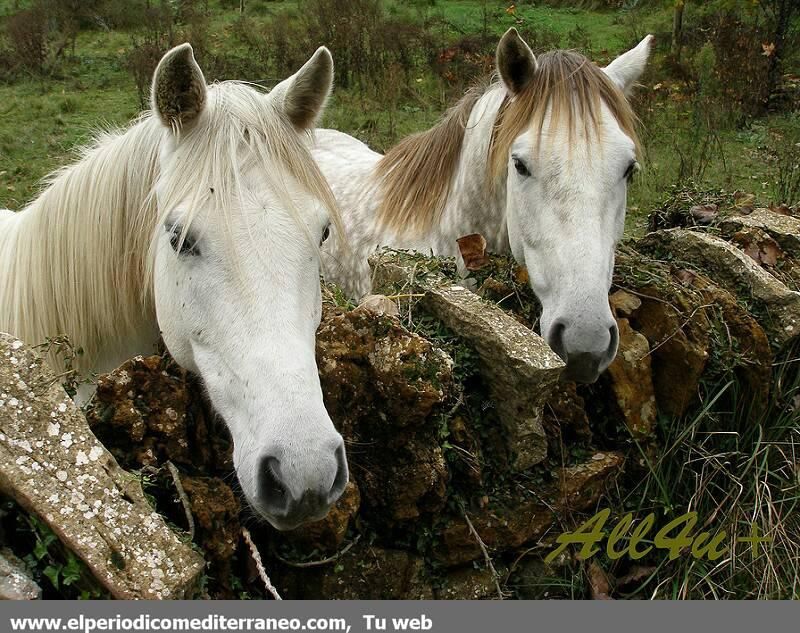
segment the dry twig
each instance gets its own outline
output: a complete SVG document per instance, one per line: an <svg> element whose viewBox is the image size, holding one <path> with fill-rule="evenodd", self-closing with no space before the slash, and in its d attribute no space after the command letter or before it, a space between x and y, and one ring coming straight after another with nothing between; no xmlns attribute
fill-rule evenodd
<svg viewBox="0 0 800 633"><path fill-rule="evenodd" d="M281 562L289 566L299 568L308 568L320 566L334 562L340 558L350 550L360 539L361 535L359 534L346 546L340 551L326 558L314 561L296 562L288 560L275 553L273 555Z"/></svg>
<svg viewBox="0 0 800 633"><path fill-rule="evenodd" d="M184 510L187 521L190 536L192 541L194 541L195 533L195 525L190 503L181 482L179 473L175 465L169 460L167 460L166 465L173 480L174 485Z"/></svg>
<svg viewBox="0 0 800 633"><path fill-rule="evenodd" d="M504 600L505 598L498 579L499 575L494 566L485 544L477 532L467 514L464 510L464 517L471 533L476 540L482 552L487 565L492 574L498 595L500 600Z"/></svg>
<svg viewBox="0 0 800 633"><path fill-rule="evenodd" d="M255 544L252 539L249 531L246 527L242 527L241 530L243 537L248 546L260 577L266 588L275 600L282 600L282 599L266 572L259 552Z"/></svg>

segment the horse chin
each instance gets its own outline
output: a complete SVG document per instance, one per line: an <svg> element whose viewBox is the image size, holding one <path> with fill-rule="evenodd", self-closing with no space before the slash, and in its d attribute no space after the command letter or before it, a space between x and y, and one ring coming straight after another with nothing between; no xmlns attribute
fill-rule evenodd
<svg viewBox="0 0 800 633"><path fill-rule="evenodd" d="M323 511L319 511L315 513L301 514L294 514L291 516L278 516L265 512L259 505L248 500L248 502L255 511L257 515L265 520L275 529L282 532L286 532L294 530L304 525L324 519L330 510L330 506Z"/></svg>
<svg viewBox="0 0 800 633"><path fill-rule="evenodd" d="M560 378L562 382L574 382L580 384L594 384L599 378L602 372L600 371L576 367L572 367L568 365L562 373Z"/></svg>
<svg viewBox="0 0 800 633"><path fill-rule="evenodd" d="M596 356L587 353L571 355L561 376L561 382L573 382L581 384L594 384L613 361L616 353L616 347L613 355L607 356L606 358L598 362Z"/></svg>

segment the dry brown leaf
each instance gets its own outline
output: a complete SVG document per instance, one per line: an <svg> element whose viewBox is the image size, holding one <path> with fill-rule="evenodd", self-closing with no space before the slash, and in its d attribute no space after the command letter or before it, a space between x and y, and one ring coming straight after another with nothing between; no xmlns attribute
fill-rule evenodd
<svg viewBox="0 0 800 633"><path fill-rule="evenodd" d="M743 251L745 255L746 255L758 263L760 263L760 256L758 244L755 242L749 242L743 246Z"/></svg>
<svg viewBox="0 0 800 633"><path fill-rule="evenodd" d="M384 295L376 294L371 294L364 297L359 304L357 309L368 311L376 315L380 315L399 316L399 310L395 301Z"/></svg>
<svg viewBox="0 0 800 633"><path fill-rule="evenodd" d="M691 208L690 212L692 216L698 224L710 224L715 219L718 214L718 205L713 203L711 204L701 205L697 205Z"/></svg>
<svg viewBox="0 0 800 633"><path fill-rule="evenodd" d="M772 204L768 207L770 211L777 214L789 216L792 215L792 210L787 204L783 204L777 205Z"/></svg>
<svg viewBox="0 0 800 633"><path fill-rule="evenodd" d="M587 571L592 594L592 599L597 600L611 600L611 586L607 574L595 561L591 561Z"/></svg>
<svg viewBox="0 0 800 633"><path fill-rule="evenodd" d="M696 278L696 274L689 270L685 269L680 269L673 275L684 285L691 285Z"/></svg>
<svg viewBox="0 0 800 633"><path fill-rule="evenodd" d="M609 302L616 315L620 317L629 317L641 307L642 302L638 297L624 290L618 290L609 297Z"/></svg>
<svg viewBox="0 0 800 633"><path fill-rule="evenodd" d="M489 259L486 254L486 247L487 243L484 237L477 233L464 236L457 239L459 250L465 264L467 270L474 271L482 269L489 263Z"/></svg>
<svg viewBox="0 0 800 633"><path fill-rule="evenodd" d="M527 285L530 281L528 272L526 267L521 266L517 266L514 272L514 278L517 283L523 285Z"/></svg>
<svg viewBox="0 0 800 633"><path fill-rule="evenodd" d="M620 587L636 583L649 577L658 569L656 567L648 566L641 566L635 565L623 576L617 579L617 586Z"/></svg>
<svg viewBox="0 0 800 633"><path fill-rule="evenodd" d="M773 240L762 243L760 246L760 258L762 263L769 266L776 266L782 254L781 250L777 243Z"/></svg>
<svg viewBox="0 0 800 633"><path fill-rule="evenodd" d="M734 235L734 241L741 245L743 252L757 263L762 265L775 267L783 256L783 252L777 242L769 236L765 236L764 239L758 239L744 232L740 232Z"/></svg>

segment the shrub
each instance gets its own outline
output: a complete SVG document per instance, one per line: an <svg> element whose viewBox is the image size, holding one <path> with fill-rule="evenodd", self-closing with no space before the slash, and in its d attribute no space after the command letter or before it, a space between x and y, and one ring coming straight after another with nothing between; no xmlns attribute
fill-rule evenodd
<svg viewBox="0 0 800 633"><path fill-rule="evenodd" d="M53 35L51 31L48 13L42 4L35 4L33 7L20 11L8 19L6 30L9 43L10 54L15 66L39 74L44 74L50 69L52 61L55 56L53 48Z"/></svg>
<svg viewBox="0 0 800 633"><path fill-rule="evenodd" d="M372 78L380 73L382 65L379 59L381 44L386 43L381 38L381 30L383 26L383 12L380 0L311 0L300 16L301 29L307 33L311 43L325 43L331 50L337 63L337 72L341 85L350 86L369 76Z"/></svg>
<svg viewBox="0 0 800 633"><path fill-rule="evenodd" d="M494 48L497 40L496 36L478 35L468 35L457 40L451 45L441 49L438 54L433 67L437 74L446 82L461 92L477 78L485 75L492 70L494 62Z"/></svg>
<svg viewBox="0 0 800 633"><path fill-rule="evenodd" d="M716 59L714 70L717 82L717 100L719 105L726 108L731 114L741 113L746 116L752 116L762 113L769 99L768 70L768 58L763 54L762 45L768 35L758 21L745 21L739 14L727 13L720 15L712 36L712 42Z"/></svg>
<svg viewBox="0 0 800 633"><path fill-rule="evenodd" d="M800 126L796 122L794 127L789 127L776 141L773 146L773 157L776 179L773 186L772 195L774 202L792 205L800 205Z"/></svg>
<svg viewBox="0 0 800 633"><path fill-rule="evenodd" d="M248 58L263 71L272 68L276 74L282 73L289 69L295 69L306 59L300 59L299 47L294 40L297 33L291 24L289 17L284 13L279 13L273 20L265 32L248 17L242 16L233 23L233 34L237 41L245 47L248 53Z"/></svg>
<svg viewBox="0 0 800 633"><path fill-rule="evenodd" d="M98 15L97 20L107 28L112 29L130 29L143 26L145 22L147 14L147 3L143 0L106 0L102 8L102 12Z"/></svg>
<svg viewBox="0 0 800 633"><path fill-rule="evenodd" d="M171 5L165 1L160 4L145 10L143 18L145 26L144 33L140 36L132 36L132 47L126 55L125 65L132 74L134 78L141 107L146 108L148 103L150 82L154 71L160 59L167 50L175 44L175 15Z"/></svg>
<svg viewBox="0 0 800 633"><path fill-rule="evenodd" d="M357 87L362 91L373 90L388 68L392 67L408 80L411 69L425 59L430 50L430 42L423 27L398 17L385 15L381 0L308 0L297 15L279 14L261 31L248 22L241 20L236 30L237 35L261 62L269 65L277 76L284 76L296 70L316 47L323 44L330 48L336 62L336 82L343 87Z"/></svg>

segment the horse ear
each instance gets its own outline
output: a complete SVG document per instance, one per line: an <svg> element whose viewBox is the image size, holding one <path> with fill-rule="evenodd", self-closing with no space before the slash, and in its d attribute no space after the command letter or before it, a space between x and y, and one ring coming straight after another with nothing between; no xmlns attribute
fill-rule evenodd
<svg viewBox="0 0 800 633"><path fill-rule="evenodd" d="M532 79L537 69L537 63L534 54L518 33L516 29L512 27L503 36L498 45L496 53L496 66L503 83L512 94L518 94Z"/></svg>
<svg viewBox="0 0 800 633"><path fill-rule="evenodd" d="M633 87L645 69L648 58L650 54L654 37L653 35L647 35L636 47L619 56L607 66L603 70L625 94L627 97L631 92Z"/></svg>
<svg viewBox="0 0 800 633"><path fill-rule="evenodd" d="M151 94L152 107L164 125L174 130L189 126L200 114L205 106L207 90L205 78L194 57L191 44L185 43L168 51L161 59L154 73Z"/></svg>
<svg viewBox="0 0 800 633"><path fill-rule="evenodd" d="M314 54L295 74L278 84L270 93L270 97L277 100L278 105L283 111L294 126L299 129L307 129L315 126L324 109L327 100L332 88L333 80L333 61L330 51L322 45Z"/></svg>

